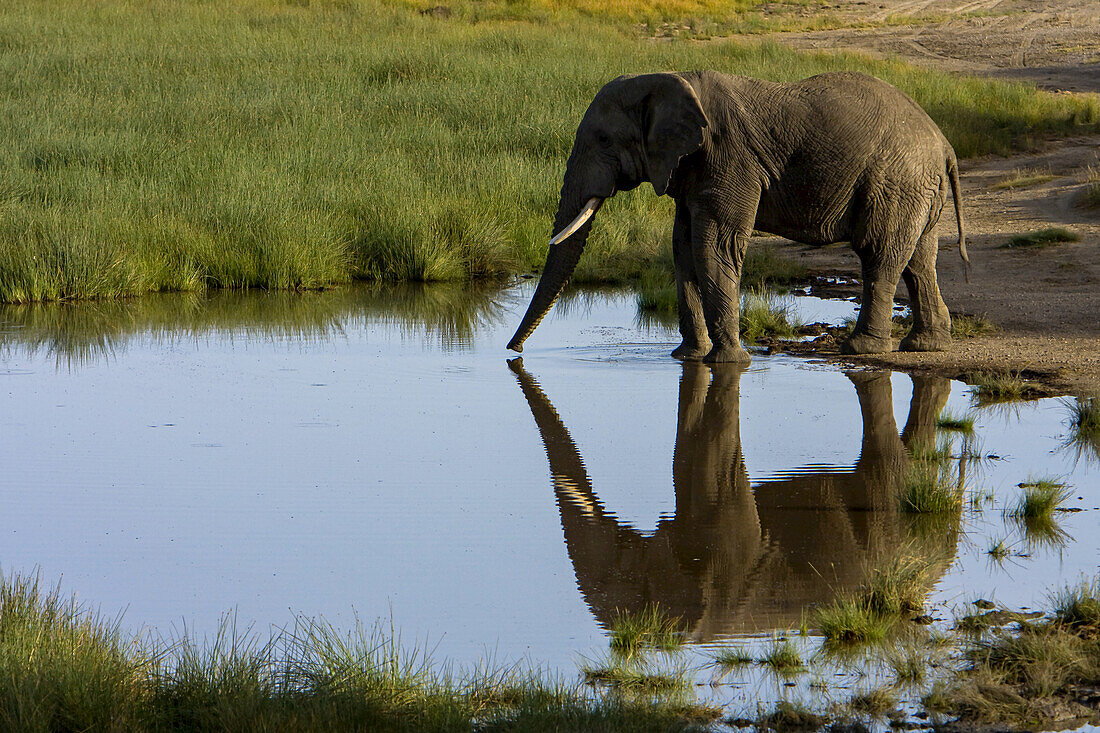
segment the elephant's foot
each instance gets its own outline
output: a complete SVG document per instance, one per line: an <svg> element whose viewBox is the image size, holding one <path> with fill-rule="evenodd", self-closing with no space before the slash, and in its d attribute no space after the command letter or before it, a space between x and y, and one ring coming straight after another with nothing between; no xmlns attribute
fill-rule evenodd
<svg viewBox="0 0 1100 733"><path fill-rule="evenodd" d="M935 351L946 351L950 348L951 339L949 334L941 331L927 331L919 333L911 333L901 340L899 350L904 351L928 352Z"/></svg>
<svg viewBox="0 0 1100 733"><path fill-rule="evenodd" d="M723 346L715 345L703 358L703 363L731 363L748 364L750 361L750 356L748 352L738 344L734 346Z"/></svg>
<svg viewBox="0 0 1100 733"><path fill-rule="evenodd" d="M684 361L695 361L703 359L711 350L712 346L708 339L707 343L690 342L686 340L670 354L672 357Z"/></svg>
<svg viewBox="0 0 1100 733"><path fill-rule="evenodd" d="M850 355L884 353L896 350L896 343L893 339L886 337L875 337L868 334L854 334L840 344L840 353Z"/></svg>

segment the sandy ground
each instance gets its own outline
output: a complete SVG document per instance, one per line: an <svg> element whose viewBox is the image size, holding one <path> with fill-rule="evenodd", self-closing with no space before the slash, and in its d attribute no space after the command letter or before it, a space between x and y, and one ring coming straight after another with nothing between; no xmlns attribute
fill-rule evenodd
<svg viewBox="0 0 1100 733"><path fill-rule="evenodd" d="M773 39L796 48L826 50L854 50L885 58L893 57L940 70L1029 81L1049 90L1076 92L1100 92L1100 3L1095 0L894 0L834 0L827 12L839 18L877 22L912 17L913 24L873 28L773 34Z"/></svg>
<svg viewBox="0 0 1100 733"><path fill-rule="evenodd" d="M1088 168L1100 172L1100 137L1084 137L1050 143L1040 152L1007 158L993 157L961 162L964 215L973 270L968 284L955 246L954 217L949 204L939 226L941 248L938 268L941 290L952 313L983 315L1000 329L995 336L955 341L951 352L928 354L895 354L859 358L854 361L915 369L932 369L958 376L978 370L1019 370L1059 390L1100 395L1100 209L1083 206ZM775 39L799 48L859 50L952 71L1031 80L1044 88L1100 93L1100 2L1093 0L1057 3L1040 0L872 0L868 2L840 0L834 11L884 17L893 13L947 14L949 18L924 25L778 34ZM819 248L791 244L811 271L856 276L859 262L846 244ZM1080 236L1079 241L1037 249L1003 248L1012 236L1054 226L1065 227ZM1054 175L1054 180L1027 187L998 189L994 186L1020 170ZM965 15L976 11L1006 14L976 17ZM898 290L898 301L905 301L904 284Z"/></svg>

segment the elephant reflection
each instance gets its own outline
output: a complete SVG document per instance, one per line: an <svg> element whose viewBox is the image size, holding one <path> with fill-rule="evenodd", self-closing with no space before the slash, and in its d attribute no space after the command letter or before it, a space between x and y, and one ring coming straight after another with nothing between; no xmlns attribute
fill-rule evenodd
<svg viewBox="0 0 1100 733"><path fill-rule="evenodd" d="M857 589L873 566L901 549L934 557L937 576L946 568L957 540L957 517L934 534L915 532L908 516L899 511L898 486L910 459L906 446L934 440L935 421L949 394L949 380L915 375L907 423L900 437L893 416L890 373L858 372L849 374L862 410L863 432L860 459L849 473L815 466L750 486L740 439L739 386L743 366L685 363L681 380L673 468L675 516L660 521L654 534L643 533L622 522L604 508L593 489L581 456L549 399L517 358L510 363L531 409L545 445L567 545L582 594L599 622L606 627L619 609L636 611L653 602L682 620L690 639L703 642L723 634L791 627L802 619L803 609Z"/></svg>

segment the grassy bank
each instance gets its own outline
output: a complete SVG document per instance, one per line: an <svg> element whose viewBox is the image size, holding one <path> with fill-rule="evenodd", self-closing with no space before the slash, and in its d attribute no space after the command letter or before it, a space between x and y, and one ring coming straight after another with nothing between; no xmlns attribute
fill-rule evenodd
<svg viewBox="0 0 1100 733"><path fill-rule="evenodd" d="M199 647L185 640L173 643L123 637L116 626L39 587L37 580L7 578L0 587L0 728L27 732L72 730L179 731L183 730L378 731L511 731L578 730L655 731L681 730L714 716L712 711L679 703L628 698L559 683L513 669L477 670L460 676L437 671L425 656L401 648L392 637L377 630L340 634L325 624L301 617L293 628L263 643L250 636L236 637L230 624L209 646Z"/></svg>
<svg viewBox="0 0 1100 733"><path fill-rule="evenodd" d="M0 728L23 731L94 730L161 731L211 730L350 731L670 731L714 729L723 711L697 702L692 691L701 669L719 667L726 672L754 665L782 681L812 673L822 696L809 708L790 700L815 721L807 730L891 715L903 697L919 702L936 726L955 719L955 730L991 723L1041 730L1067 718L1096 720L1095 684L1100 672L1100 580L1086 580L1052 593L1049 615L998 610L969 617L982 623L948 632L902 622L922 607L927 564L906 555L879 570L852 602L854 615L884 629L867 637L832 636L833 641L884 641L887 626L905 626L892 641L861 647L828 644L813 655L794 632L773 637L753 654L741 646L724 647L700 669L675 654L683 638L668 634L677 622L654 609L615 621L607 663L581 665L582 682L568 683L516 667L458 670L438 665L420 652L401 647L392 631L356 629L348 634L305 616L265 641L248 631L238 634L231 621L208 643L127 636L116 625L41 587L37 580L19 576L0 580ZM840 703L820 676L834 663L886 670L874 687L857 688L848 703ZM728 717L721 722L736 726L767 723L763 709L756 721ZM638 641L624 654L623 633ZM821 616L839 619L839 606Z"/></svg>
<svg viewBox="0 0 1100 733"><path fill-rule="evenodd" d="M532 3L519 21L421 13L419 5L363 0L305 3L242 0L220 3L144 0L30 0L0 13L0 302L123 296L151 291L217 288L315 288L357 279L436 281L489 277L535 268L541 263L574 126L598 87L621 72L705 68L789 81L832 69L858 69L883 77L911 93L941 125L962 155L1009 151L1039 136L1100 129L1100 101L1082 96L1044 94L1022 86L953 77L862 57L797 54L773 44L651 42L622 19L602 20L546 2ZM671 206L644 187L605 206L577 275L578 281L623 282L641 274L670 238ZM670 0L661 12L675 15L688 0Z"/></svg>

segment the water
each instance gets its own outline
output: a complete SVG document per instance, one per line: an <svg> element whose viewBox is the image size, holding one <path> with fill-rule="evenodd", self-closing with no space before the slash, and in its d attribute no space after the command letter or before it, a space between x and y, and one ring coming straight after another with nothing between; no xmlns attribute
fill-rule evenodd
<svg viewBox="0 0 1100 733"><path fill-rule="evenodd" d="M0 502L0 570L35 573L136 632L211 634L225 613L260 632L289 625L296 614L324 618L341 629L383 618L411 641L460 664L526 661L572 676L579 660L606 647L605 629L614 611L656 601L685 620L690 638L704 651L731 638L763 639L799 624L805 608L858 586L870 565L903 550L936 559L928 611L944 624L979 596L1016 608L1044 607L1047 591L1099 571L1100 463L1067 447L1069 407L1061 400L1043 400L1005 409L973 409L966 385L938 378L842 369L802 359L757 354L748 369L682 365L667 356L678 340L670 329L638 316L631 295L582 291L558 306L531 338L521 363L503 349L529 297L531 285L501 291L463 287L350 288L322 293L152 297L117 303L15 307L0 309ZM896 511L895 488L909 460L906 446L936 440L935 418L943 407L976 415L976 460L963 466L978 503L945 522L930 524ZM1075 489L1053 537L1035 538L1006 515L1028 477L1057 477ZM807 302L807 320L844 317L851 305ZM709 693L728 705L749 694L732 682ZM1003 537L1014 554L998 564L985 551Z"/></svg>

